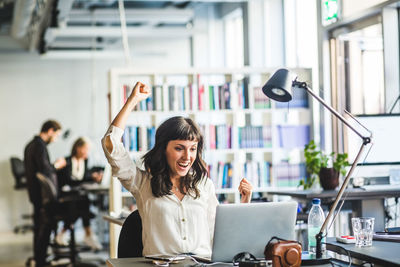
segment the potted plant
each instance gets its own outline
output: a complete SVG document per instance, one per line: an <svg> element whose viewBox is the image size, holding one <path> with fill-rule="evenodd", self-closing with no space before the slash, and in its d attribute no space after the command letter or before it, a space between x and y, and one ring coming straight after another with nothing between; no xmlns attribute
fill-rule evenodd
<svg viewBox="0 0 400 267"><path fill-rule="evenodd" d="M313 139L307 144L305 145L304 154L306 162L306 169L309 176L303 180L301 180L299 185L303 185L303 189L307 189L311 188L319 176L320 184L324 190L333 190L338 186L339 182L339 174L346 175L346 167L350 165L348 161L348 157L347 153L337 153L333 152L329 154L326 154L317 148L317 147Z"/></svg>

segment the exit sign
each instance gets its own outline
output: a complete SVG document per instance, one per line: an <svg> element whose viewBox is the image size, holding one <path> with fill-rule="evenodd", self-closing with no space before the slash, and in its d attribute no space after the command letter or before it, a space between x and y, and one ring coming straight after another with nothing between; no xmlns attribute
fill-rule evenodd
<svg viewBox="0 0 400 267"><path fill-rule="evenodd" d="M337 0L322 0L322 24L325 26L337 21L338 17L338 5Z"/></svg>

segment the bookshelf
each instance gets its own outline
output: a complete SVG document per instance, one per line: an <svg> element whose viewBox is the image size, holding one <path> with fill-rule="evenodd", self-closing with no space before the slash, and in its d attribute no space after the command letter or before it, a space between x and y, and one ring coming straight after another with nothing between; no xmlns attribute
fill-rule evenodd
<svg viewBox="0 0 400 267"><path fill-rule="evenodd" d="M155 128L167 118L179 115L190 117L200 125L205 139L204 159L209 166L209 174L215 185L217 195L227 195L230 202L240 202L240 194L236 191L241 177L247 177L253 185L255 192L263 193L278 188L295 187L305 171L301 156L304 145L310 139L312 124L312 114L309 104L308 95L299 93L289 105L272 102L262 93L261 87L275 70L247 68L235 69L183 69L151 71L113 68L109 73L109 93L110 121L116 116L137 81L142 81L152 87L152 96L139 104L128 120L123 140L125 146L130 152L132 158L138 160L154 143ZM118 180L112 179L110 191L110 211L118 213L123 209L123 199L132 197L129 192L124 192ZM311 69L292 69L302 80L311 81Z"/></svg>

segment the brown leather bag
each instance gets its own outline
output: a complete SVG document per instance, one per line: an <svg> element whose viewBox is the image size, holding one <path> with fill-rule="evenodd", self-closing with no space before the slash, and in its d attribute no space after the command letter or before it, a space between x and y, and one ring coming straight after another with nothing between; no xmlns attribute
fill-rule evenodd
<svg viewBox="0 0 400 267"><path fill-rule="evenodd" d="M272 237L268 243L265 248L264 255L267 260L272 260L272 267L298 267L301 265L301 261L302 247L300 243L296 241L285 240L277 237Z"/></svg>

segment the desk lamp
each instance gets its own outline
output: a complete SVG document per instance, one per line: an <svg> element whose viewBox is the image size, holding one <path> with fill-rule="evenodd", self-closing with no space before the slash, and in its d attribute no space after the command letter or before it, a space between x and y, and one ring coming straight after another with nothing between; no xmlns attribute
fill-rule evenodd
<svg viewBox="0 0 400 267"><path fill-rule="evenodd" d="M322 258L322 246L321 242L323 237L323 234L327 227L328 223L334 212L347 186L351 176L367 144L371 143L371 136L368 137L364 136L351 125L349 123L345 118L329 105L321 98L311 90L305 82L301 82L296 79L292 81L290 78L290 72L286 69L280 69L275 72L262 88L264 94L274 100L281 102L288 102L292 100L291 89L304 89L334 115L338 119L348 127L362 139L362 144L356 157L348 172L331 208L319 232L316 236L316 258L317 260Z"/></svg>

